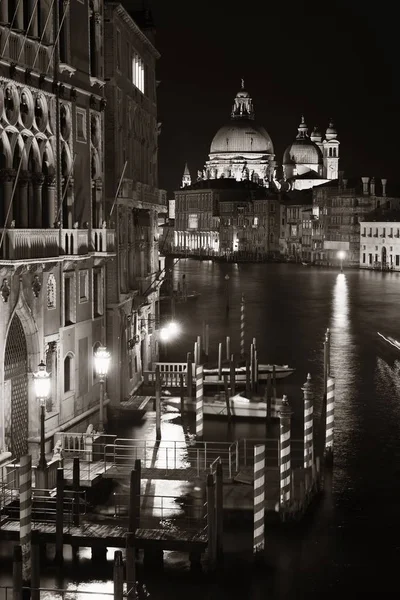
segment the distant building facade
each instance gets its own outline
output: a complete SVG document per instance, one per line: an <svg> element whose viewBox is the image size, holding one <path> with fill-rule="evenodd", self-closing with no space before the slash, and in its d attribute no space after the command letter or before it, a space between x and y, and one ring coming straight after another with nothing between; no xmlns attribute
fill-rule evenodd
<svg viewBox="0 0 400 600"><path fill-rule="evenodd" d="M118 406L121 400L126 399L141 382L143 370L148 370L158 357L159 289L163 276L164 259L159 257L159 214L167 212L166 192L158 189L157 166L158 134L155 68L159 55L151 41L121 4L108 1L105 6L105 61L107 112L105 127L107 185L106 189L107 203L117 234L117 257L108 267L107 282L107 343L111 353L113 367L109 379L112 406Z"/></svg>
<svg viewBox="0 0 400 600"><path fill-rule="evenodd" d="M387 209L377 208L377 209L365 215L360 224L360 267L364 269L393 270L400 271L400 209Z"/></svg>
<svg viewBox="0 0 400 600"><path fill-rule="evenodd" d="M89 2L0 2L0 297L0 336L3 341L0 354L0 461L3 451L17 458L28 452L36 456L39 440L39 406L35 397L32 374L42 359L51 375L51 393L46 404L45 436L47 447L51 447L54 434L73 425L75 430L85 430L90 421L96 423L98 413L99 383L94 369L93 354L97 346L105 343L105 263L115 254L114 234L106 215L104 193L104 75L102 53L103 19L103 2L95 0Z"/></svg>

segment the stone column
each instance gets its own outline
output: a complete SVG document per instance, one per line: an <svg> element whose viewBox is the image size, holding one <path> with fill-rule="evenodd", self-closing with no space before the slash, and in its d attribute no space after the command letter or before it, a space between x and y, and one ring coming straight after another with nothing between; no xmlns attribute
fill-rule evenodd
<svg viewBox="0 0 400 600"><path fill-rule="evenodd" d="M42 228L42 189L45 177L42 173L34 173L32 177L33 183L33 204L32 211L34 214L33 223L30 223L30 225L38 229Z"/></svg>
<svg viewBox="0 0 400 600"><path fill-rule="evenodd" d="M19 202L18 211L19 213L18 218L17 227L23 229L28 228L29 224L28 201L28 183L31 178L31 174L27 171L20 171L18 182Z"/></svg>
<svg viewBox="0 0 400 600"><path fill-rule="evenodd" d="M28 4L29 6L29 15L33 15L30 27L28 32L31 37L38 37L38 13L37 4L36 0L29 0Z"/></svg>
<svg viewBox="0 0 400 600"><path fill-rule="evenodd" d="M101 228L103 219L103 204L102 200L103 192L103 183L101 179L98 179L94 182L95 186L95 195L94 193L95 201L95 211L94 211L96 218L96 222L92 224L92 228Z"/></svg>
<svg viewBox="0 0 400 600"><path fill-rule="evenodd" d="M5 24L9 22L8 9L8 3L7 1L3 1L1 2L0 3L0 22L4 24ZM3 50L3 48L0 49Z"/></svg>
<svg viewBox="0 0 400 600"><path fill-rule="evenodd" d="M101 16L100 12L95 12L93 16L94 16L94 28L95 32L94 49L94 61L95 71L92 75L96 77L100 77L103 75L99 71L99 65L98 54L102 45Z"/></svg>
<svg viewBox="0 0 400 600"><path fill-rule="evenodd" d="M24 28L24 20L23 16L24 10L24 3L25 2L21 1L20 2L16 2L16 15L14 23L14 27L22 31ZM9 15L10 21L12 20L13 16L14 15Z"/></svg>
<svg viewBox="0 0 400 600"><path fill-rule="evenodd" d="M48 228L55 228L56 212L56 179L54 175L46 177L47 206L47 210Z"/></svg>
<svg viewBox="0 0 400 600"><path fill-rule="evenodd" d="M13 210L10 206L14 181L16 173L14 169L2 169L0 172L0 183L3 187L3 213L0 217L1 221L0 226L10 227L11 222L13 219ZM9 210L9 214L7 218L7 216Z"/></svg>

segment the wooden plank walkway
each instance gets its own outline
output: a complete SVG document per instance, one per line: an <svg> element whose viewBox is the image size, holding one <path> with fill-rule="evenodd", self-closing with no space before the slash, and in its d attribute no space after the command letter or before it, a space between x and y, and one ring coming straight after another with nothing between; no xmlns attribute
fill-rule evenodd
<svg viewBox="0 0 400 600"><path fill-rule="evenodd" d="M85 488L94 486L104 475L105 469L112 467L112 462L106 463L103 460L90 462L88 461L80 460L80 486ZM63 463L64 465L64 479L66 485L72 485L73 481L73 459L65 458Z"/></svg>
<svg viewBox="0 0 400 600"><path fill-rule="evenodd" d="M188 530L180 530L176 528L156 529L150 529L138 528L135 533L135 546L142 549L157 547L164 550L191 552L192 550L203 551L207 545L207 535L203 531L197 532L192 529ZM64 544L83 547L107 547L126 548L127 527L100 524L84 523L79 527L66 525L63 529L64 537ZM40 543L55 543L56 527L54 523L32 522L32 530L38 532ZM20 533L20 522L10 520L2 524L0 531L0 540L13 541L18 541Z"/></svg>

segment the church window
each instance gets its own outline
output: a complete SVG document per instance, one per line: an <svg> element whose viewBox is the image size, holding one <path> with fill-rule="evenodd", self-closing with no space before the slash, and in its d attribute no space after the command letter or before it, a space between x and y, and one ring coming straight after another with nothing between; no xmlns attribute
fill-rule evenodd
<svg viewBox="0 0 400 600"><path fill-rule="evenodd" d="M48 278L47 285L47 307L48 309L52 309L56 308L56 282L55 277L53 273L51 273Z"/></svg>
<svg viewBox="0 0 400 600"><path fill-rule="evenodd" d="M145 78L145 73L144 64L142 60L138 54L134 52L132 62L132 81L135 86L144 94Z"/></svg>

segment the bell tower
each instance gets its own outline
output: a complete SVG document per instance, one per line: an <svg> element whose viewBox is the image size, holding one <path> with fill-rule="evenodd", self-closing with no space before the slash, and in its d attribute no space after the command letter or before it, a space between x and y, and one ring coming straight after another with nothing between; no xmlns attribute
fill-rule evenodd
<svg viewBox="0 0 400 600"><path fill-rule="evenodd" d="M325 139L323 143L324 176L328 179L337 179L339 176L339 146L340 142L337 138L337 131L331 118L331 120L325 134Z"/></svg>
<svg viewBox="0 0 400 600"><path fill-rule="evenodd" d="M188 168L188 164L186 162L182 179L182 189L191 185L191 179L190 172Z"/></svg>

